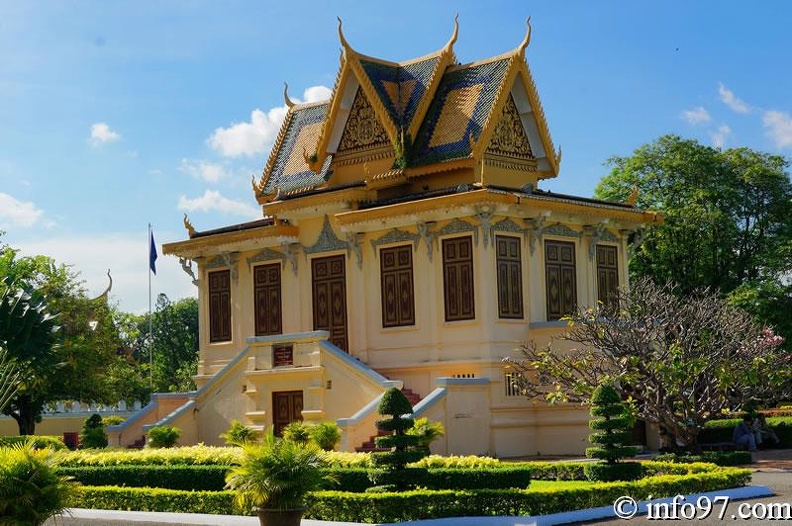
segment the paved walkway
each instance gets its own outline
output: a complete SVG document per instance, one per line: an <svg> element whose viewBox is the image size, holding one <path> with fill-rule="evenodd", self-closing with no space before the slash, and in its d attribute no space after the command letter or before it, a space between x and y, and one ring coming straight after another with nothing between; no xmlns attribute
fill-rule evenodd
<svg viewBox="0 0 792 526"><path fill-rule="evenodd" d="M117 511L73 509L67 515L46 522L44 526L126 526L130 525L169 526L255 526L259 524L256 517ZM720 496L728 495L731 501L744 501L752 505L765 505L773 503L792 503L792 450L768 450L754 453L752 465L742 466L754 470L752 486L707 494L710 499ZM544 526L564 524L578 524L625 525L627 520L614 518L611 507L538 517L473 517L430 520L405 523L414 526ZM346 523L303 519L301 526L361 526L356 523ZM630 526L651 525L659 522L638 516L629 520ZM696 522L703 525L722 524L715 512L710 518ZM726 517L731 519L731 515L737 511L737 505L730 502ZM742 520L742 524L752 524L760 522ZM695 496L687 500L695 502Z"/></svg>

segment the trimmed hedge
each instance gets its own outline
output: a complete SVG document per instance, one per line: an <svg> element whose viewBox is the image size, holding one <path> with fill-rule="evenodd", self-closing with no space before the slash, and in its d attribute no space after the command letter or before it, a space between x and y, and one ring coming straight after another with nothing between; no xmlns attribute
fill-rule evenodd
<svg viewBox="0 0 792 526"><path fill-rule="evenodd" d="M336 491L324 491L313 493L309 498L310 509L305 518L341 521L368 522L392 522L456 516L513 515L547 514L600 506L610 506L618 496L630 495L639 500L652 496L698 493L742 486L750 480L750 470L731 468L718 468L710 464L643 463L649 464L648 469L666 469L689 474L663 475L631 482L598 483L586 488L545 491L537 490L424 490L399 493L356 493ZM233 505L233 491L194 492L158 489L82 486L78 488L77 496L73 505L84 508L194 513L239 514L243 513Z"/></svg>
<svg viewBox="0 0 792 526"><path fill-rule="evenodd" d="M237 447L216 447L197 445L163 449L153 449L131 450L124 449L112 450L88 450L64 452L61 458L61 466L89 466L126 465L218 465L229 466L240 463L242 458L242 449Z"/></svg>
<svg viewBox="0 0 792 526"><path fill-rule="evenodd" d="M699 443L731 442L734 428L741 422L741 418L732 418L728 419L710 420L705 423L705 428L701 432L698 439ZM792 417L784 416L779 417L768 417L767 422L775 432L781 441L778 447L792 447Z"/></svg>
<svg viewBox="0 0 792 526"><path fill-rule="evenodd" d="M672 453L664 454L656 456L654 460L659 461L682 463L704 462L711 463L721 466L733 466L751 464L752 460L751 453L746 451L707 451L697 455L683 455Z"/></svg>
<svg viewBox="0 0 792 526"><path fill-rule="evenodd" d="M153 465L149 466L117 465L103 466L61 467L60 473L71 476L84 485L89 486L108 486L147 487L180 490L209 491L222 491L225 486L225 476L229 468L225 466L182 465L172 466ZM529 487L531 477L529 470L524 467L514 467L507 464L496 468L481 468L476 470L456 468L447 468L413 471L409 475L417 486L433 489L480 489L525 488ZM329 490L340 490L350 492L363 492L372 485L368 470L360 468L331 468L327 470L338 483L327 482L325 488Z"/></svg>
<svg viewBox="0 0 792 526"><path fill-rule="evenodd" d="M238 515L245 514L234 505L234 491L192 491L144 488L126 488L110 486L78 486L76 490L73 505L80 508L132 511L150 511L163 512Z"/></svg>
<svg viewBox="0 0 792 526"><path fill-rule="evenodd" d="M649 495L657 496L706 492L745 485L750 479L750 471L733 468L718 468L714 472L685 475L669 475L629 482L598 483L587 489L569 489L552 491L502 490L455 491L451 490L431 491L413 491L398 493L351 493L334 491L318 492L311 495L306 518L339 521L362 522L399 522L432 518L469 516L516 515L540 515L603 506L611 506L618 496L631 495L638 500L644 499Z"/></svg>
<svg viewBox="0 0 792 526"><path fill-rule="evenodd" d="M83 485L90 486L117 486L158 488L180 490L207 491L219 491L225 488L225 476L228 471L228 466L186 465L171 466L153 465L149 466L117 465L108 466L61 467L59 472L72 477Z"/></svg>

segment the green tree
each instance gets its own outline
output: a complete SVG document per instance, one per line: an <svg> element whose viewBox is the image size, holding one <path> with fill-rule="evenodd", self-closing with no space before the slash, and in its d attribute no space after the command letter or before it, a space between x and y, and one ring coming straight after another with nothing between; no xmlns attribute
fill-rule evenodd
<svg viewBox="0 0 792 526"><path fill-rule="evenodd" d="M157 296L156 310L153 314L151 347L153 368L153 388L155 392L177 392L195 390L195 385L192 378L197 372L197 364L199 356L198 335L198 303L196 298L185 298L172 303L164 293ZM148 327L141 328L142 335L147 335Z"/></svg>
<svg viewBox="0 0 792 526"><path fill-rule="evenodd" d="M792 300L792 211L792 185L788 171L789 161L783 157L746 148L722 149L705 146L696 141L668 135L640 147L629 157L612 157L607 163L612 169L596 188L595 197L624 202L636 187L638 191L637 206L664 212L664 224L652 227L645 234L640 248L630 260L630 271L633 278L648 276L660 283L671 281L679 284L678 290L682 295L701 288L710 288L725 296L738 289L734 301L757 317L762 323L775 325L790 345L792 341L788 318L783 316ZM747 302L744 298L752 296L755 301Z"/></svg>
<svg viewBox="0 0 792 526"><path fill-rule="evenodd" d="M18 421L20 434L33 434L45 403L61 399L75 399L85 402L115 403L119 400L119 386L124 385L117 379L123 379L128 385L137 374L136 369L119 354L122 344L119 330L115 323L116 311L104 298L93 300L88 297L78 274L65 265L58 265L47 256L19 257L17 251L5 246L0 251L0 274L7 276L7 303L25 301L36 307L25 311L29 317L39 311L54 328L55 321L48 312L59 312L57 320L60 329L57 333L39 334L41 341L31 340L20 347L0 333L0 338L8 341L9 353L25 366L21 388L4 411ZM10 316L0 313L0 324ZM17 322L11 322L10 327L22 327ZM48 358L43 363L38 358L39 354Z"/></svg>
<svg viewBox="0 0 792 526"><path fill-rule="evenodd" d="M621 399L634 403L638 418L655 424L679 443L694 449L705 422L729 410L737 410L758 402L772 403L792 397L792 353L780 349L782 338L759 326L751 316L711 293L700 291L681 297L672 285L657 286L646 277L632 283L630 290L619 292L619 310L610 309L602 304L576 313L569 318L571 329L561 338L577 346L566 352L527 346L521 360L507 359L507 365L520 373L516 378L519 387L530 398L543 396L552 402L576 401L587 402L595 386L611 381L619 392Z"/></svg>

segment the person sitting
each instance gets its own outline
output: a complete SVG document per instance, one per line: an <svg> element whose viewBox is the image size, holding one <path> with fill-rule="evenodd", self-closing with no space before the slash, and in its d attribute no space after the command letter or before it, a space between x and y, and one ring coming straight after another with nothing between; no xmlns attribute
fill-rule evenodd
<svg viewBox="0 0 792 526"><path fill-rule="evenodd" d="M743 419L735 428L733 432L733 443L738 446L743 447L747 446L749 451L752 452L756 451L756 441L752 427L753 421L750 416L746 415Z"/></svg>
<svg viewBox="0 0 792 526"><path fill-rule="evenodd" d="M752 426L757 447L761 448L766 447L772 443L773 446L777 446L780 444L780 440L772 428L772 427L767 424L766 418L763 414L759 414Z"/></svg>

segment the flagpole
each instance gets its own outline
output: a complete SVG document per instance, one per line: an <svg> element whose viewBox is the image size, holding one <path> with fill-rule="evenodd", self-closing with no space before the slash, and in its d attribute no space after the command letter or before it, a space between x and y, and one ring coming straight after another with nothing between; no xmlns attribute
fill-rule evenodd
<svg viewBox="0 0 792 526"><path fill-rule="evenodd" d="M148 278L149 320L149 336L148 341L149 361L150 369L149 373L150 377L150 387L153 395L153 354L152 350L153 336L152 309L152 296L151 292L152 288L151 281L151 276L152 272L151 267L151 252L149 258ZM152 228L150 222L148 225L148 237L147 242L150 251L152 250L151 246L152 242Z"/></svg>

